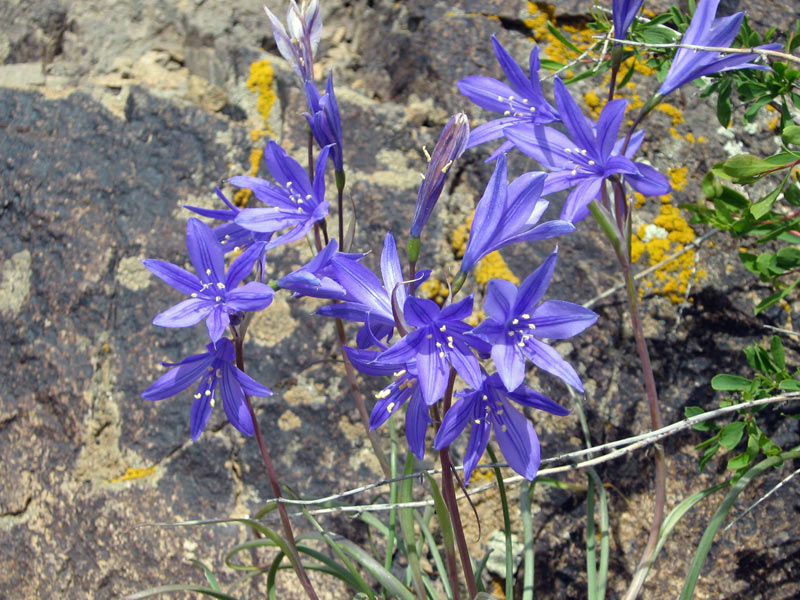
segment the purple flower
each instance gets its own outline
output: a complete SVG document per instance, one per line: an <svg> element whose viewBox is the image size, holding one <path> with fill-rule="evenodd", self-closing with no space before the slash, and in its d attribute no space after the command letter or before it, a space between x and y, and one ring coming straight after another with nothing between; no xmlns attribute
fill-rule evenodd
<svg viewBox="0 0 800 600"><path fill-rule="evenodd" d="M614 27L614 37L618 39L625 39L628 29L633 22L642 5L644 0L613 0L612 5L612 16Z"/></svg>
<svg viewBox="0 0 800 600"><path fill-rule="evenodd" d="M404 303L404 316L409 325L416 328L385 351L376 359L377 363L396 365L408 365L416 361L416 369L423 399L430 406L442 398L446 389L451 365L468 384L475 385L480 379L480 367L477 359L470 347L488 355L490 346L477 337L464 335L472 328L463 321L472 314L472 296L442 309L433 301L409 296Z"/></svg>
<svg viewBox="0 0 800 600"><path fill-rule="evenodd" d="M345 289L330 277L333 273L332 267L337 256L344 257L349 260L358 260L362 255L344 255L338 252L338 242L332 238L329 243L305 265L283 277L277 283L280 288L287 289L294 292L296 296L306 296L331 299L344 299L347 295Z"/></svg>
<svg viewBox="0 0 800 600"><path fill-rule="evenodd" d="M265 159L268 168L277 185L263 179L247 176L232 177L228 182L238 187L251 190L257 199L273 207L267 208L245 208L236 214L234 223L248 230L261 233L274 233L289 227L289 231L280 235L269 243L269 248L301 239L312 228L313 224L325 218L328 213L329 204L324 200L325 190L325 180L324 175L327 158L330 147L326 146L320 153L316 165L313 186L304 168L293 159L274 141L270 140L266 146Z"/></svg>
<svg viewBox="0 0 800 600"><path fill-rule="evenodd" d="M283 25L267 7L264 8L272 26L274 39L280 53L298 75L303 82L313 80L313 58L321 38L322 22L318 0L304 1L302 10L297 6L296 1L292 0L287 15L288 35Z"/></svg>
<svg viewBox="0 0 800 600"><path fill-rule="evenodd" d="M190 420L191 437L195 441L201 435L214 407L217 388L220 387L224 410L229 420L235 428L246 435L251 436L254 432L252 420L245 398L245 394L264 397L273 395L270 390L250 377L234 365L234 349L232 343L226 338L221 338L217 342L206 345L208 352L190 356L178 363L161 363L165 366L173 367L142 393L143 398L154 401L168 398L180 392L199 380L194 397Z"/></svg>
<svg viewBox="0 0 800 600"><path fill-rule="evenodd" d="M330 146L331 158L334 164L334 169L338 176L344 172L343 159L342 128L340 114L333 87L332 72L328 77L325 94L321 95L312 81L306 81L305 90L310 112L305 115L312 133L318 144L322 147Z"/></svg>
<svg viewBox="0 0 800 600"><path fill-rule="evenodd" d="M441 194L447 174L453 163L466 149L469 136L469 122L465 114L459 113L452 116L444 128L431 155L422 184L419 190L410 232L411 238L419 238Z"/></svg>
<svg viewBox="0 0 800 600"><path fill-rule="evenodd" d="M513 283L496 279L490 280L483 308L489 317L470 333L492 345L491 354L499 376L507 389L512 392L523 383L525 376L525 360L530 360L538 367L556 376L582 393L583 387L575 370L550 346L537 338L567 339L583 331L597 321L597 314L583 307L566 301L550 300L536 306L546 291L555 267L557 255L557 250L517 288Z"/></svg>
<svg viewBox="0 0 800 600"><path fill-rule="evenodd" d="M390 231L385 238L380 264L382 283L372 271L352 258L340 253L332 257L326 273L346 291L346 301L321 307L317 310L317 314L365 323L365 327L359 331L357 341L360 349L375 345L381 346L380 340L391 335L395 325L395 317L393 307L393 296L395 306L403 308L407 294L403 280L402 270L394 239Z"/></svg>
<svg viewBox="0 0 800 600"><path fill-rule="evenodd" d="M624 155L620 153L622 140L618 141L618 133L625 115L626 100L612 100L603 107L596 126L592 128L560 79L556 78L554 82L554 92L556 101L567 135L547 126L515 126L506 129L506 136L524 153L534 158L551 171L547 176L542 193L545 195L572 187L561 213L561 219L576 223L587 216L589 203L600 197L602 187L606 179L614 175L624 175L627 182L637 191L646 195L660 195L668 193L671 189L665 177L652 167L640 162L633 162L631 158L641 143L643 133L634 136Z"/></svg>
<svg viewBox="0 0 800 600"><path fill-rule="evenodd" d="M506 127L522 123L533 124L549 123L558 120L558 113L546 100L542 91L538 74L540 66L538 46L534 46L530 55L528 76L492 34L492 42L495 55L511 85L506 84L495 79L482 76L472 76L462 79L458 84L459 91L477 105L485 109L502 114L501 118L490 121L477 127L470 135L467 148L502 137ZM491 155L490 160L509 150L513 145L509 142L505 142Z"/></svg>
<svg viewBox="0 0 800 600"><path fill-rule="evenodd" d="M215 342L222 337L231 320L231 315L243 312L256 311L268 307L275 293L270 287L258 282L253 282L237 287L251 271L260 251L258 247L252 247L239 256L231 265L226 275L222 247L209 227L196 218L190 218L187 225L186 243L189 257L199 277L178 266L161 260L147 259L142 261L147 269L174 288L192 296L158 315L153 321L155 325L175 328L191 326L206 318L206 323L211 340Z"/></svg>
<svg viewBox="0 0 800 600"><path fill-rule="evenodd" d="M666 77L658 91L659 96L665 96L686 83L707 75L729 70L748 68L768 70L767 65L754 65L750 62L759 56L755 54L738 54L723 56L719 52L694 50L686 48L678 48ZM720 0L700 0L694 14L681 42L688 45L719 47L729 47L739 32L744 13L739 12L727 17L714 19ZM769 44L757 47L761 49L780 49L780 44Z"/></svg>
<svg viewBox="0 0 800 600"><path fill-rule="evenodd" d="M575 228L569 221L550 221L537 225L549 202L540 198L546 174L532 172L523 175L507 185L507 159L504 153L497 161L494 172L475 211L469 237L460 268L461 273L466 274L487 254L514 243L538 241L573 232Z"/></svg>
<svg viewBox="0 0 800 600"><path fill-rule="evenodd" d="M413 360L406 364L388 364L375 361L381 352L346 348L347 355L351 362L359 371L368 375L393 377L393 381L382 390L375 395L377 400L370 417L370 429L373 430L381 426L390 416L398 411L406 402L410 400L406 413L405 427L407 440L411 451L421 460L425 452L425 436L428 426L432 421L428 414L428 407L422 396L417 375L416 364Z"/></svg>
<svg viewBox="0 0 800 600"><path fill-rule="evenodd" d="M222 245L225 252L244 250L254 245L258 246L260 250L258 259L260 263L260 271L262 278L265 270L266 251L275 246L270 243L273 236L273 232L265 233L253 232L242 227L234 222L241 209L230 201L222 192L219 187L215 187L216 194L229 209L209 209L187 205L182 206L195 213L210 218L227 222L212 229L218 242Z"/></svg>
<svg viewBox="0 0 800 600"><path fill-rule="evenodd" d="M470 438L464 456L464 466L465 478L468 482L474 469L487 446L491 428L506 460L514 471L529 480L534 480L540 465L540 448L537 435L530 421L509 401L562 416L569 414L567 410L546 396L523 385L512 392L508 392L497 373L487 377L485 373L481 383L456 395L460 397L446 413L434 441L434 448L439 449L448 447L464 429L471 422Z"/></svg>

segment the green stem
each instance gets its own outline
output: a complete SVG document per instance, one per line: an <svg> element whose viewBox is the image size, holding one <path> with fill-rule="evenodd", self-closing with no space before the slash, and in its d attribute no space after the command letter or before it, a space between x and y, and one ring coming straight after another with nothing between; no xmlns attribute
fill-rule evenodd
<svg viewBox="0 0 800 600"><path fill-rule="evenodd" d="M535 487L536 479L527 486L522 486L520 496L520 509L522 518L524 547L523 554L523 581L522 600L533 600L534 588L534 542L533 519L531 512L531 498Z"/></svg>
<svg viewBox="0 0 800 600"><path fill-rule="evenodd" d="M505 584L505 594L506 598L514 598L513 546L511 535L511 526L506 492L501 471L499 467L492 467L498 483L498 487L503 515L505 539L505 565L506 569ZM497 458L490 444L487 444L487 452L492 463L497 463Z"/></svg>

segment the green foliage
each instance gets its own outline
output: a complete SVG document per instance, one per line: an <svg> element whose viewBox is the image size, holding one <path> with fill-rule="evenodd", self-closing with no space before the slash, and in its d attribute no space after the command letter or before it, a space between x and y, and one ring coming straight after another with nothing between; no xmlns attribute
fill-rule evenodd
<svg viewBox="0 0 800 600"><path fill-rule="evenodd" d="M732 392L736 397L729 395L719 404L723 407L738 403L769 397L784 391L800 390L800 367L790 372L786 365L784 348L780 337L773 336L767 349L755 343L743 350L747 361L756 374L750 379L742 376L729 374L719 374L712 379L711 384L715 391ZM756 417L765 407L761 406L738 411L736 420L722 426L710 420L692 426L695 430L712 433L711 437L697 445L696 449L703 451L698 461L701 471L719 450L732 455L737 449L739 453L728 459L727 468L734 471L732 480L736 481L754 462L762 454L768 457L777 455L782 451L760 427ZM685 417L690 418L705 412L701 407L692 406L685 409Z"/></svg>
<svg viewBox="0 0 800 600"><path fill-rule="evenodd" d="M743 238L757 247L773 241L771 246L758 253L743 251L739 256L744 266L762 281L770 284L774 291L754 308L756 314L781 300L800 283L800 278L795 276L800 270L800 210L800 188L797 181L792 181L792 171L800 162L800 126L792 124L783 128L781 138L785 145L782 151L763 159L749 154L737 155L715 165L703 179L702 186L705 199L697 204L683 206L696 214L692 222L707 224L730 233L735 237ZM741 185L749 185L769 179L771 190L754 201L722 182L729 182Z"/></svg>

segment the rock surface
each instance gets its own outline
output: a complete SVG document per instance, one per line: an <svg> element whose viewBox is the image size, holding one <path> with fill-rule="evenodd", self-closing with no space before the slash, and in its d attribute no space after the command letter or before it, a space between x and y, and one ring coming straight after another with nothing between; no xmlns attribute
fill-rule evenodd
<svg viewBox="0 0 800 600"><path fill-rule="evenodd" d="M304 155L303 100L291 71L281 63L259 3L232 5L221 0L6 1L0 11L0 251L0 323L6 355L0 365L0 540L0 598L118 598L151 586L204 580L192 557L213 565L225 587L239 577L223 566L227 549L248 537L237 524L172 529L145 524L252 514L270 494L254 441L231 429L218 409L198 443L188 441L188 397L149 403L139 395L161 372L158 361L176 361L204 346L204 330L163 330L150 325L154 315L178 300L178 294L147 274L138 259L153 257L184 264L185 204L213 206L215 185L224 177L248 171L252 129L268 129L296 158ZM411 222L424 146L432 147L448 115L467 106L454 84L467 74L501 75L487 41L493 32L520 58L526 56L528 5L497 0L322 2L325 31L320 51L320 75L333 67L344 124L348 191L359 217L354 249L376 252L387 227L402 236ZM251 325L248 371L276 393L256 407L284 480L304 497L323 496L381 479L342 376L332 324L310 315L317 303L281 298ZM666 423L681 419L686 405L715 406L708 380L719 371L743 372L742 346L770 335L763 324L787 326L785 312L752 317L753 298L762 291L733 256L737 245L720 237L714 251L703 249L698 258L708 275L691 290L692 301L676 307L662 297L645 298L646 325ZM800 504L793 481L718 538L698 587L698 598L788 598L800 595L800 544L795 519ZM595 444L637 434L649 427L622 295L597 304L599 324L563 349L587 382L585 406ZM585 595L585 494L542 488L536 494L536 598L573 598ZM610 598L623 593L644 543L652 500L651 458L641 453L600 467L600 476L610 484L612 543ZM456 264L446 238L469 214L492 170L477 149L460 160L439 210L425 232L424 261L440 275ZM589 222L560 243L560 260L551 295L582 303L617 282L613 257ZM693 549L717 503L711 502L692 513L674 532L646 586L645 597L676 598ZM693 133L712 141L692 148L670 141L648 157L661 169L679 162L698 176L723 156L711 107L701 105L687 114ZM668 438L669 506L723 477L724 462L698 475L693 447L702 439L696 432ZM556 455L583 446L578 420L535 417L545 455ZM275 98L266 124L246 83L251 63L264 58L273 66ZM511 269L523 276L552 249L548 244L506 253ZM484 540L503 523L493 494L476 497ZM753 23L768 25L798 12L791 2L754 5ZM275 253L270 264L281 274L309 259L308 250L299 244ZM790 472L785 467L743 493L736 505L740 511ZM323 521L330 530L365 543L365 530L340 515ZM775 417L770 422L777 442L786 447L797 444L797 425ZM771 138L761 129L755 136L738 131L738 142L770 152ZM569 404L563 390L545 377L531 379L545 391ZM652 140L670 140L666 118L647 128ZM350 597L326 579L318 584L324 598ZM240 597L263 597L263 590L247 584L231 588ZM305 597L287 574L281 598ZM568 19L585 18L587 3L569 2ZM695 183L675 195L680 202L692 201L699 189ZM511 161L514 174L528 169L518 154ZM266 5L283 17L284 2L268 0ZM468 514L469 540L477 540L475 520ZM690 91L677 104L697 104ZM585 486L582 473L566 479Z"/></svg>

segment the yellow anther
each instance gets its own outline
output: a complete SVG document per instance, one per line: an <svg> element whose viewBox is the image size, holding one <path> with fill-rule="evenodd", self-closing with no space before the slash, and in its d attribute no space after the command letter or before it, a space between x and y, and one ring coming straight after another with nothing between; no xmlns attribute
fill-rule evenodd
<svg viewBox="0 0 800 600"><path fill-rule="evenodd" d="M537 109L533 106L532 106L529 108L530 112L535 112L536 110Z"/></svg>
<svg viewBox="0 0 800 600"><path fill-rule="evenodd" d="M197 298L198 296L198 294L196 293L192 293L191 296L193 298Z"/></svg>
<svg viewBox="0 0 800 600"><path fill-rule="evenodd" d="M206 270L206 274L209 275L211 275L212 271L210 268L207 268Z"/></svg>
<svg viewBox="0 0 800 600"><path fill-rule="evenodd" d="M442 325L439 329L439 331L444 332L446 331L446 325Z"/></svg>
<svg viewBox="0 0 800 600"><path fill-rule="evenodd" d="M574 177L577 173L577 169L573 169L571 172L571 173Z"/></svg>
<svg viewBox="0 0 800 600"><path fill-rule="evenodd" d="M433 335L432 334L428 334L427 336L426 334L426 339L432 339Z"/></svg>
<svg viewBox="0 0 800 600"><path fill-rule="evenodd" d="M474 423L479 425L481 424L481 420L480 419L476 419L475 418Z"/></svg>
<svg viewBox="0 0 800 600"><path fill-rule="evenodd" d="M405 368L394 373L393 374L394 377L399 377L405 374L406 372Z"/></svg>
<svg viewBox="0 0 800 600"><path fill-rule="evenodd" d="M520 321L516 318L515 317L512 321L513 326L514 325L517 325L519 322Z"/></svg>
<svg viewBox="0 0 800 600"><path fill-rule="evenodd" d="M507 332L508 336L514 337L515 333L514 331L509 331Z"/></svg>
<svg viewBox="0 0 800 600"><path fill-rule="evenodd" d="M225 289L225 284L221 282L219 282L216 284L219 289Z"/></svg>
<svg viewBox="0 0 800 600"><path fill-rule="evenodd" d="M526 313L521 315L523 319L530 319L530 314Z"/></svg>
<svg viewBox="0 0 800 600"><path fill-rule="evenodd" d="M221 301L221 296L216 296L215 299L216 303L217 302Z"/></svg>
<svg viewBox="0 0 800 600"><path fill-rule="evenodd" d="M391 413L393 409L395 406L395 402L390 402L387 406L387 412Z"/></svg>
<svg viewBox="0 0 800 600"><path fill-rule="evenodd" d="M507 110L503 112L504 116L510 116L510 110Z"/></svg>
<svg viewBox="0 0 800 600"><path fill-rule="evenodd" d="M444 358L446 355L444 351L440 351L439 353L439 357L442 358Z"/></svg>
<svg viewBox="0 0 800 600"><path fill-rule="evenodd" d="M564 149L566 153L571 153L572 151L571 149L567 148Z"/></svg>
<svg viewBox="0 0 800 600"><path fill-rule="evenodd" d="M495 411L497 415L502 415L504 411L502 410L504 409L499 409Z"/></svg>
<svg viewBox="0 0 800 600"><path fill-rule="evenodd" d="M445 174L453 164L453 160L449 160L442 168L440 173Z"/></svg>
<svg viewBox="0 0 800 600"><path fill-rule="evenodd" d="M211 396L211 391L209 390L205 390L205 396Z"/></svg>
<svg viewBox="0 0 800 600"><path fill-rule="evenodd" d="M533 323L529 323L528 326L528 328L532 330L535 329L535 325Z"/></svg>
<svg viewBox="0 0 800 600"><path fill-rule="evenodd" d="M378 399L382 399L387 397L391 394L391 390L387 388L375 393L375 398Z"/></svg>
<svg viewBox="0 0 800 600"><path fill-rule="evenodd" d="M528 104L529 100L527 98L523 98L522 101L524 104Z"/></svg>
<svg viewBox="0 0 800 600"><path fill-rule="evenodd" d="M516 344L520 347L524 347L525 346L525 342L524 340L517 343L519 344Z"/></svg>
<svg viewBox="0 0 800 600"><path fill-rule="evenodd" d="M483 400L488 400L488 396L485 394L483 394L482 397Z"/></svg>
<svg viewBox="0 0 800 600"><path fill-rule="evenodd" d="M431 157L425 145L423 145L422 149L427 161L427 162L431 162Z"/></svg>
<svg viewBox="0 0 800 600"><path fill-rule="evenodd" d="M504 423L501 428L504 433L507 431L507 427Z"/></svg>
<svg viewBox="0 0 800 600"><path fill-rule="evenodd" d="M594 165L595 163L595 161L593 160L589 160L588 163L590 165Z"/></svg>
<svg viewBox="0 0 800 600"><path fill-rule="evenodd" d="M195 393L197 394L194 394L194 398L196 399L200 399L202 396L203 395L199 393Z"/></svg>
<svg viewBox="0 0 800 600"><path fill-rule="evenodd" d="M437 348L441 348L442 347L442 343L437 341L435 344Z"/></svg>

